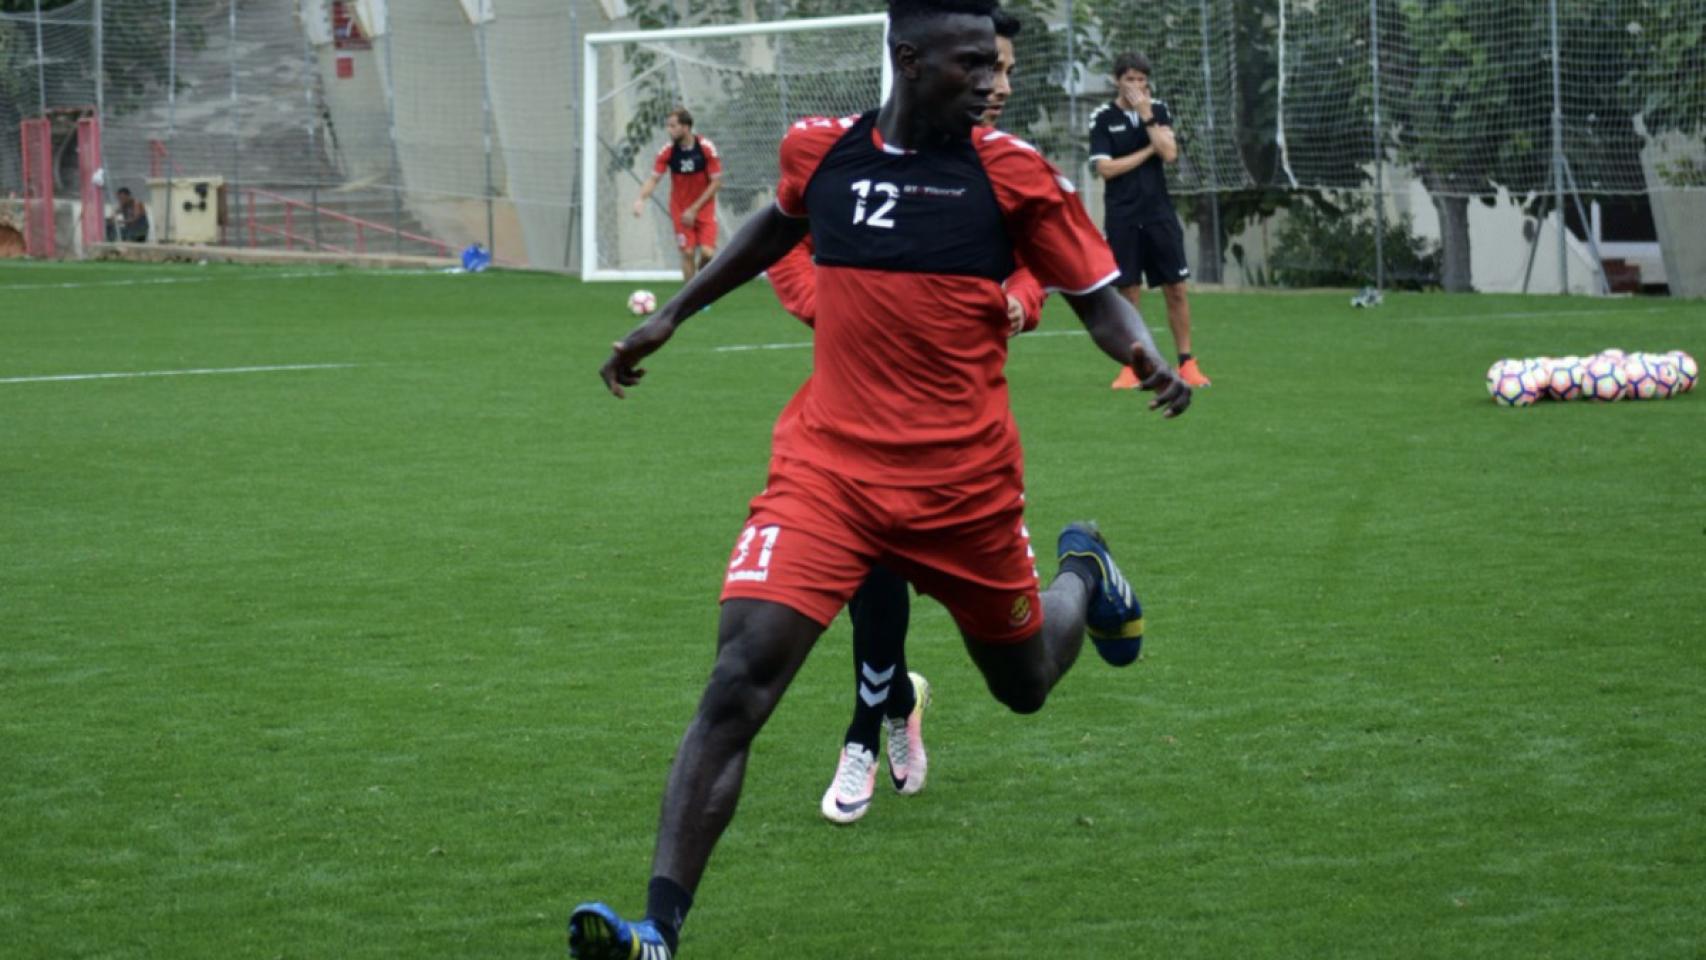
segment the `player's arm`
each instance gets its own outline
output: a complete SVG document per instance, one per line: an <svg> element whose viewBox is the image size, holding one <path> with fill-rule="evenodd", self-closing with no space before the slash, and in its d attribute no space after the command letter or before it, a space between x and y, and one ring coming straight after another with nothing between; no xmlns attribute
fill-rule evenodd
<svg viewBox="0 0 1706 960"><path fill-rule="evenodd" d="M642 185L640 193L633 206L633 212L636 217L642 216L646 204L654 193L662 178L662 173L654 172Z"/></svg>
<svg viewBox="0 0 1706 960"><path fill-rule="evenodd" d="M1093 160L1093 168L1095 173L1104 180L1110 180L1131 172L1158 153L1153 137L1151 146L1147 146L1131 154L1116 158L1100 157Z"/></svg>
<svg viewBox="0 0 1706 960"><path fill-rule="evenodd" d="M1009 336L1036 329L1040 322L1040 314L1046 293L1033 273L1027 267L1021 266L1002 284L1008 300L1008 313L1011 324Z"/></svg>
<svg viewBox="0 0 1706 960"><path fill-rule="evenodd" d="M786 216L773 205L750 218L722 252L708 263L673 297L643 323L613 345L612 354L599 369L607 388L617 397L625 397L624 388L638 384L646 371L636 365L667 342L681 323L732 290L757 276L795 246L808 232L809 220Z"/></svg>
<svg viewBox="0 0 1706 960"><path fill-rule="evenodd" d="M709 181L705 189L683 212L682 220L684 224L689 225L693 224L700 209L711 200L720 189L721 183L721 173L710 175Z"/></svg>
<svg viewBox="0 0 1706 960"><path fill-rule="evenodd" d="M1092 171L1105 181L1127 174L1148 160L1155 153L1151 147L1142 148L1135 153L1115 157L1113 135L1108 125L1112 121L1108 107L1098 111L1092 122L1089 157Z"/></svg>
<svg viewBox="0 0 1706 960"><path fill-rule="evenodd" d="M1178 156L1178 149L1169 111L1164 103L1154 101L1146 95L1141 102L1146 130L1152 147L1164 163L1175 163Z"/></svg>
<svg viewBox="0 0 1706 960"><path fill-rule="evenodd" d="M1083 294L1062 293L1100 350L1120 364L1130 364L1141 381L1142 389L1155 392L1149 409L1162 409L1165 418L1175 417L1187 411L1191 401L1191 390L1165 361L1152 336L1135 308L1109 284Z"/></svg>
<svg viewBox="0 0 1706 960"><path fill-rule="evenodd" d="M1173 128L1164 121L1148 123L1148 132L1152 146L1145 149L1160 157L1164 163L1175 163L1178 157L1178 146Z"/></svg>

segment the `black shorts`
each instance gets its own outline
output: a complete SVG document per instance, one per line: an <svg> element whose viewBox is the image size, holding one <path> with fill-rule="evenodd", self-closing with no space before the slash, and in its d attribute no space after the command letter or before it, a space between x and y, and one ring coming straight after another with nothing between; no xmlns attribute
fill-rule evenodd
<svg viewBox="0 0 1706 960"><path fill-rule="evenodd" d="M1121 287L1136 285L1147 279L1149 287L1154 288L1187 280L1190 273L1184 249L1183 231L1176 218L1142 223L1132 223L1120 218L1110 218L1106 225L1108 242L1121 273L1115 284Z"/></svg>

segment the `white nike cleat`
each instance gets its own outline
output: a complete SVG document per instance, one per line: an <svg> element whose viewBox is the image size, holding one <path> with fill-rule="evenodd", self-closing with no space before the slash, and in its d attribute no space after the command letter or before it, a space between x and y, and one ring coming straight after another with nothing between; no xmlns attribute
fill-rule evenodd
<svg viewBox="0 0 1706 960"><path fill-rule="evenodd" d="M928 762L921 731L923 714L930 704L931 689L927 679L915 672L908 673L915 692L915 706L906 718L884 718L883 723L887 732L887 753L891 779L897 791L903 795L918 794L925 786Z"/></svg>
<svg viewBox="0 0 1706 960"><path fill-rule="evenodd" d="M855 822L867 812L873 796L877 762L875 755L858 744L848 743L844 748L833 781L822 797L820 808L824 817L834 823L845 824Z"/></svg>

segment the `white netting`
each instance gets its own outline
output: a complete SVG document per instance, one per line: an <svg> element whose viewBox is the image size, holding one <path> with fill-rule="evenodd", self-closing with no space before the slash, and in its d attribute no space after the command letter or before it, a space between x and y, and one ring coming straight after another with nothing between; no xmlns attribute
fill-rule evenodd
<svg viewBox="0 0 1706 960"><path fill-rule="evenodd" d="M679 261L667 212L667 175L644 216L635 219L631 208L665 139L664 124L668 111L683 105L694 115L695 131L713 141L723 160L722 188L716 198L719 233L724 240L774 198L780 140L792 122L807 115L841 116L872 108L879 104L884 51L882 18L865 17L809 30L774 32L769 29L725 35L607 40L589 37L588 49L597 74L591 131L596 153L588 200L593 238L584 272L588 275L675 276Z"/></svg>
<svg viewBox="0 0 1706 960"><path fill-rule="evenodd" d="M25 117L53 116L56 130L54 162L56 194L76 192L76 153L73 133L77 116L94 113L98 93L94 78L98 45L89 0L82 0L65 7L44 12L39 24L34 14L0 14L0 145L0 192L15 190L21 185L19 124Z"/></svg>
<svg viewBox="0 0 1706 960"><path fill-rule="evenodd" d="M577 266L590 225L599 268L675 270L675 257L662 210L638 222L626 215L671 105L685 103L728 157L721 221L726 235L773 188L774 139L800 113L846 113L874 105L883 55L879 27L731 38L666 39L659 31L621 47L597 47L595 144L582 165L585 35L634 26L608 14L627 10L651 25L725 24L732 15L772 19L826 12L822 0L361 0L43 0L45 10L0 14L0 217L22 184L18 122L47 112L53 129L53 168L60 205L76 202L75 120L88 115L102 120L108 191L123 184L151 198L151 179L222 179L231 201L224 242L341 251L451 253L475 241L493 246L500 261L554 269ZM1171 107L1183 157L1168 172L1181 216L1200 233L1226 210L1228 237L1297 199L1276 190L1374 192L1377 169L1392 204L1423 194L1455 202L1506 195L1532 216L1555 203L1561 173L1573 234L1586 236L1575 198L1649 207L1672 251L1687 251L1697 208L1706 186L1706 0L1558 0L1555 44L1550 0L1278 0L1267 6L1220 0L1007 0L1026 26L1017 41L1020 75L1003 122L1080 179L1095 212L1099 185L1085 175L1085 121L1113 93L1107 70L1116 54L1132 49L1152 59L1155 88ZM1706 255L1667 270L1706 277ZM882 0L845 0L839 11L880 9ZM583 190L601 203L583 225L579 207ZM1561 111L1561 150L1554 150L1554 105ZM1199 261L1218 255L1199 239Z"/></svg>
<svg viewBox="0 0 1706 960"><path fill-rule="evenodd" d="M1285 148L1281 184L1309 187L1367 189L1376 157L1411 168L1434 196L1489 196L1502 187L1517 194L1555 189L1553 104L1560 104L1564 174L1588 194L1636 194L1662 188L1643 172L1642 152L1651 137L1674 133L1698 141L1706 116L1706 39L1706 0L1557 0L1558 96L1554 96L1552 8L1546 0L1476 0L1452 4L1357 0L1284 0L1277 41L1280 69L1278 130Z"/></svg>

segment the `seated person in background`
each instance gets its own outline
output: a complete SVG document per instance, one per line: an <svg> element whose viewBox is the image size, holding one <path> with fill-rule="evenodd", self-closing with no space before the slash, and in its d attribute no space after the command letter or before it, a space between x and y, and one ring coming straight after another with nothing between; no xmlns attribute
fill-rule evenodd
<svg viewBox="0 0 1706 960"><path fill-rule="evenodd" d="M120 187L117 192L118 208L111 216L106 234L109 241L146 242L148 238L149 226L148 215L145 205L133 196L128 188Z"/></svg>

